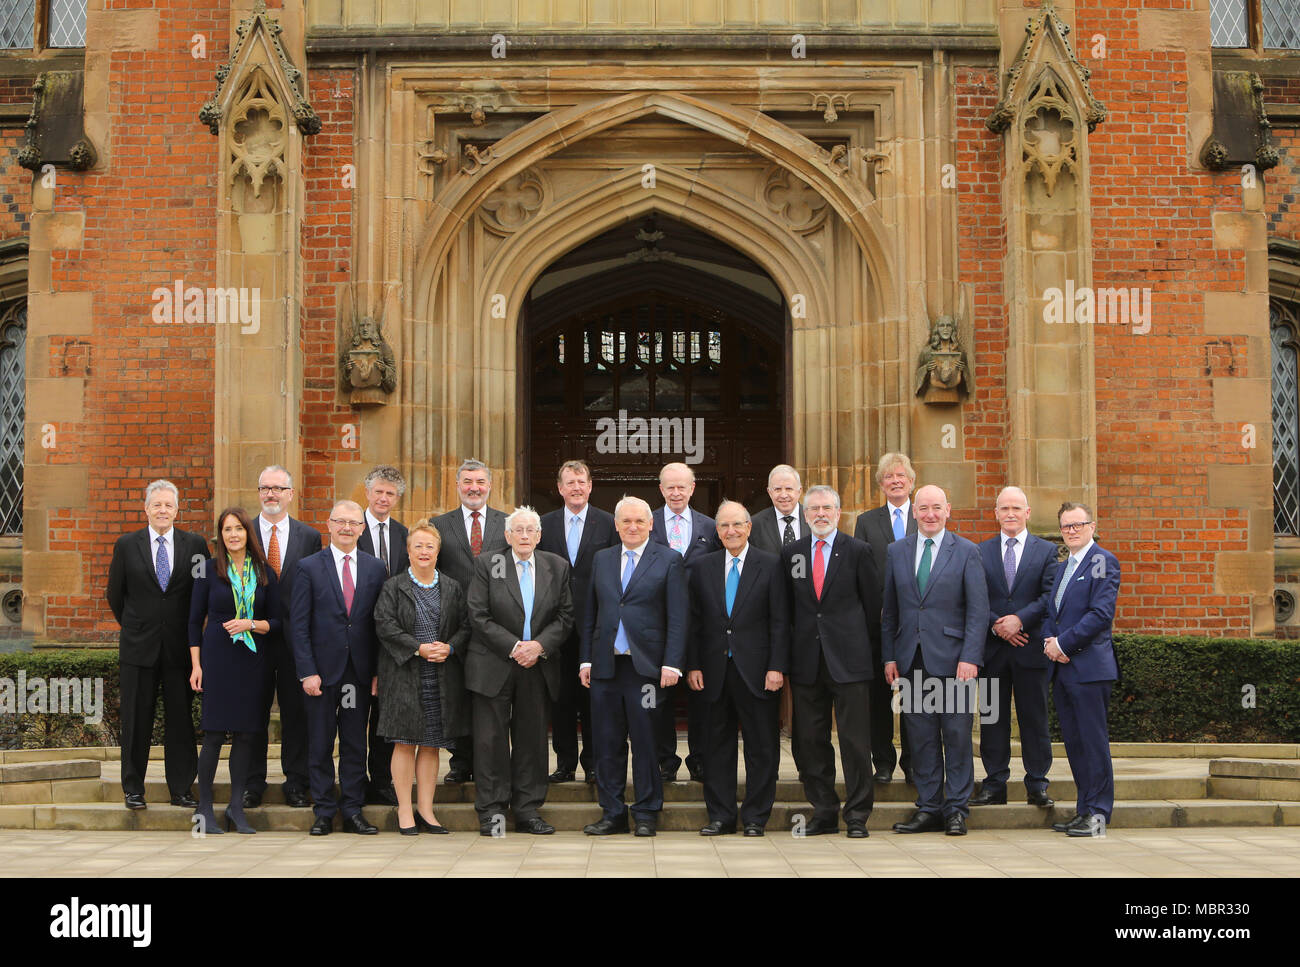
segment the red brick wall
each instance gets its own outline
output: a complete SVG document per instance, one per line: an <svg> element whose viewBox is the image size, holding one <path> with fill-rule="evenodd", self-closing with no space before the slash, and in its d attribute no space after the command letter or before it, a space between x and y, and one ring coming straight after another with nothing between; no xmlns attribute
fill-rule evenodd
<svg viewBox="0 0 1300 967"><path fill-rule="evenodd" d="M0 241L29 234L29 219L31 208L32 173L18 165L17 156L26 139L24 128L0 128Z"/></svg>
<svg viewBox="0 0 1300 967"><path fill-rule="evenodd" d="M1265 201L1268 217L1268 232L1271 237L1294 239L1300 236L1300 129L1293 127L1280 127L1274 126L1272 141L1279 151L1280 161L1276 167L1264 173ZM1300 104L1300 90L1296 91L1292 101Z"/></svg>

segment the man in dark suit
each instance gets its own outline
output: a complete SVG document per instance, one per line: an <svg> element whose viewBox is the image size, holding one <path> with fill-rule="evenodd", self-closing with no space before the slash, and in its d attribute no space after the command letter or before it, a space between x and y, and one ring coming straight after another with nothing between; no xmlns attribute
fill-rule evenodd
<svg viewBox="0 0 1300 967"><path fill-rule="evenodd" d="M997 497L995 513L1001 533L979 545L988 591L990 612L982 675L992 699L996 698L992 720L980 724L981 757L986 774L979 793L970 800L971 806L1006 803L1006 785L1010 774L1011 702L1014 691L1028 804L1049 807L1055 804L1047 795L1048 775L1052 759L1047 700L1051 661L1044 655L1041 626L1057 570L1056 546L1029 533L1027 526L1031 511L1023 490L1007 486Z"/></svg>
<svg viewBox="0 0 1300 967"><path fill-rule="evenodd" d="M595 551L620 543L612 514L590 505L589 499L592 488L591 474L586 462L571 459L562 465L557 476L557 487L566 505L542 516L539 550L559 555L569 561L574 618L573 628L561 649L558 664L561 671L558 698L552 706L551 728L557 768L549 777L550 782L566 782L576 779L576 767L581 762L587 783L595 784L589 690L578 685L578 657L580 633ZM581 722L582 747L579 753L578 734Z"/></svg>
<svg viewBox="0 0 1300 967"><path fill-rule="evenodd" d="M721 549L713 519L691 508L688 503L695 490L694 472L685 463L669 463L660 470L659 487L667 504L654 513L651 540L669 547L683 557L683 563L689 565L696 557ZM677 755L677 697L683 693L687 704L688 726L688 752L686 763L690 778L695 781L703 781L703 736L705 725L705 707L700 695L685 688L669 688L656 713L656 728L658 759L663 783L674 781L683 760Z"/></svg>
<svg viewBox="0 0 1300 967"><path fill-rule="evenodd" d="M972 715L978 704L977 679L988 628L988 593L978 550L973 543L945 530L951 511L945 492L934 485L918 490L914 509L919 531L889 545L882 617L882 646L886 675L891 685L903 675L907 676L903 689L903 721L911 743L913 772L918 792L917 809L909 820L895 824L894 830L905 834L942 829L949 835L965 835L973 782Z"/></svg>
<svg viewBox="0 0 1300 967"><path fill-rule="evenodd" d="M892 452L883 455L878 462L875 480L887 499L884 505L864 512L858 516L854 536L870 545L877 572L883 581L886 570L886 551L892 542L916 531L916 518L912 515L910 497L915 481L915 473L907 454ZM912 784L910 743L905 729L900 728L901 756L897 756L893 745L894 717L891 689L883 674L883 657L877 652L875 658L877 673L872 682L872 717L871 728L876 782L890 782L896 761L901 767L905 782Z"/></svg>
<svg viewBox="0 0 1300 967"><path fill-rule="evenodd" d="M402 573L408 568L407 528L391 516L391 512L403 495L407 484L397 467L381 465L374 468L364 479L367 508L365 512L365 526L358 541L359 549L380 559L389 577ZM377 733L380 714L378 695L370 703L368 734L367 803L397 806L391 775L391 746Z"/></svg>
<svg viewBox="0 0 1300 967"><path fill-rule="evenodd" d="M737 726L743 730L746 792L739 814L746 836L762 836L775 799L779 760L779 695L789 663L788 611L785 579L779 556L754 547L749 540L752 521L741 503L725 501L717 510L717 530L725 550L696 557L687 567L692 615L687 651L688 683L706 702L704 793L710 822L699 831L707 836L735 833L737 817Z"/></svg>
<svg viewBox="0 0 1300 967"><path fill-rule="evenodd" d="M490 469L480 461L468 458L458 469L456 479L461 505L432 521L443 539L438 564L439 570L449 575L467 591L473 575L474 562L483 553L492 554L507 549L504 531L505 513L487 506L492 486ZM453 743L446 783L462 783L473 779L473 741L471 735L449 737ZM471 704L470 694L459 696L467 708Z"/></svg>
<svg viewBox="0 0 1300 967"><path fill-rule="evenodd" d="M330 834L335 813L342 811L344 831L368 835L378 830L362 816L365 794L366 725L370 699L375 690L376 638L372 611L386 577L381 561L357 550L357 539L365 525L361 506L349 499L334 504L329 520L330 546L299 562L293 586L290 615L292 649L305 697L308 728L309 774L316 817L310 835ZM335 773L333 755L336 736L339 747L339 800L334 799Z"/></svg>
<svg viewBox="0 0 1300 967"><path fill-rule="evenodd" d="M580 654L580 682L590 688L597 759L597 787L603 816L583 829L587 835L607 835L628 831L628 809L624 800L629 738L631 744L636 801L631 808L637 836L654 836L662 801L662 782L657 763L653 716L665 689L677 683L685 658L685 640L689 606L682 555L649 539L652 515L648 504L637 497L623 497L614 511L621 544L598 551L593 560L593 579L588 590Z"/></svg>
<svg viewBox="0 0 1300 967"><path fill-rule="evenodd" d="M196 570L206 566L209 551L203 537L172 527L179 508L179 490L168 480L155 480L146 487L144 507L149 526L116 539L107 579L106 596L120 629L119 652L121 731L121 781L126 809L145 809L144 788L159 686L162 690L165 724L165 774L172 804L192 809L198 806L190 791L197 772L197 753L193 726L188 627L191 594Z"/></svg>
<svg viewBox="0 0 1300 967"><path fill-rule="evenodd" d="M1049 597L1048 610L1044 620L1044 652L1054 664L1053 695L1069 764L1077 787L1076 816L1052 828L1077 837L1102 834L1110 818L1114 797L1113 770L1109 747L1107 712L1111 689L1119 673L1111 635L1121 577L1118 558L1095 543L1096 521L1090 506L1069 501L1060 508L1058 519L1069 557L1060 568Z"/></svg>
<svg viewBox="0 0 1300 967"><path fill-rule="evenodd" d="M258 542L279 579L279 599L282 623L281 630L267 635L267 668L270 678L265 691L267 719L273 699L278 700L281 728L281 764L285 779L282 790L289 806L304 808L311 806L305 702L288 635L293 582L299 560L321 551L325 537L318 530L290 516L289 511L294 495L292 477L284 467L273 465L264 469L258 479L258 497L262 510L256 521L253 538ZM267 783L268 732L262 731L254 740L251 752L249 783L242 800L245 808L261 806Z"/></svg>
<svg viewBox="0 0 1300 967"><path fill-rule="evenodd" d="M804 788L815 814L803 829L804 835L836 834L841 804L835 789L835 758L830 738L832 709L835 717L846 787L843 811L849 838L867 838L866 825L874 804L870 730L870 682L874 674L872 645L879 636L880 588L869 546L836 530L841 514L840 496L832 487L822 485L810 487L805 498L805 516L810 532L782 551L782 565L789 587L792 638L790 670L793 696L793 751Z"/></svg>
<svg viewBox="0 0 1300 967"><path fill-rule="evenodd" d="M469 589L468 604L472 635L465 664L466 687L472 693L476 775L476 808L482 835L500 835L507 804L513 807L516 832L547 835L555 830L538 815L547 795L547 727L550 705L560 691L560 649L572 630L573 611L568 563L561 556L534 549L541 532L541 521L531 507L520 507L506 517L505 532L511 551L479 556Z"/></svg>
<svg viewBox="0 0 1300 967"><path fill-rule="evenodd" d="M748 543L762 550L779 555L783 547L798 540L806 526L803 520L803 509L800 503L802 487L798 472L791 466L782 464L773 467L769 473L767 492L772 504L756 512L752 518L752 527Z"/></svg>

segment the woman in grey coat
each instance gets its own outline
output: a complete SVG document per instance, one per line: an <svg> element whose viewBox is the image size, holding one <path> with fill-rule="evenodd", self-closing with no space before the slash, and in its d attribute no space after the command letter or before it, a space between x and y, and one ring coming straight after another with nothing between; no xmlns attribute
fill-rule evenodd
<svg viewBox="0 0 1300 967"><path fill-rule="evenodd" d="M448 832L437 821L432 808L439 762L439 749L446 747L448 738L469 732L469 716L463 702L464 654L468 646L470 631L464 588L435 568L442 539L427 518L411 526L407 539L410 567L386 581L373 611L380 645L377 668L378 693L381 697L378 732L393 744L392 763L393 785L397 795L399 831L404 835ZM412 811L411 790L413 776L416 782L418 811Z"/></svg>

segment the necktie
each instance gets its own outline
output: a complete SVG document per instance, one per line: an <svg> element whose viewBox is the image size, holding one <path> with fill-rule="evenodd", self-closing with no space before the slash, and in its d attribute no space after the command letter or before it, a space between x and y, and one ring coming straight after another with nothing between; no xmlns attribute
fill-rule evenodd
<svg viewBox="0 0 1300 967"><path fill-rule="evenodd" d="M792 543L796 540L792 525L793 516L784 516L783 520L785 524L782 540L782 546Z"/></svg>
<svg viewBox="0 0 1300 967"><path fill-rule="evenodd" d="M626 590L629 583L635 567L635 552L626 550L625 555L627 560L621 576L622 590Z"/></svg>
<svg viewBox="0 0 1300 967"><path fill-rule="evenodd" d="M581 520L577 515L573 515L570 522L570 526L567 538L567 549L571 565L575 566L579 548L581 535Z"/></svg>
<svg viewBox="0 0 1300 967"><path fill-rule="evenodd" d="M342 590L345 606L345 610L350 616L350 613L354 598L355 587L350 567L350 555L345 555L343 560L342 575Z"/></svg>
<svg viewBox="0 0 1300 967"><path fill-rule="evenodd" d="M531 627L531 617L534 601L534 586L530 571L531 561L521 561L520 565L522 569L520 576L520 586L524 609L524 619L522 639L526 641L532 640Z"/></svg>
<svg viewBox="0 0 1300 967"><path fill-rule="evenodd" d="M1009 538L1007 542L1007 546L1004 557L1004 572L1008 589L1010 589L1014 580L1016 569L1015 547L1017 542L1017 538Z"/></svg>
<svg viewBox="0 0 1300 967"><path fill-rule="evenodd" d="M725 585L725 603L727 615L731 616L733 608L740 577L739 569L740 557L732 557L732 566L728 572Z"/></svg>
<svg viewBox="0 0 1300 967"><path fill-rule="evenodd" d="M680 554L684 554L684 536L682 526L682 519L681 515L674 515L673 524L669 538L671 547Z"/></svg>
<svg viewBox="0 0 1300 967"><path fill-rule="evenodd" d="M268 547L268 562L278 578L280 576L282 564L281 559L281 553L278 538L278 528L273 525L271 531Z"/></svg>
<svg viewBox="0 0 1300 967"><path fill-rule="evenodd" d="M813 580L815 595L819 601L821 596L825 577L825 565L823 555L823 549L826 543L824 540L818 540L814 550L813 573Z"/></svg>
<svg viewBox="0 0 1300 967"><path fill-rule="evenodd" d="M156 561L156 575L161 589L166 592L171 573L165 538L161 536L157 538L158 550Z"/></svg>
<svg viewBox="0 0 1300 967"><path fill-rule="evenodd" d="M1059 613L1060 604L1068 584L1076 567L1076 560L1072 557L1067 560L1067 566L1063 577L1058 587L1054 600L1054 605Z"/></svg>
<svg viewBox="0 0 1300 967"><path fill-rule="evenodd" d="M479 556L482 548L482 531L478 511L473 511L471 514L472 521L470 539L471 552L474 557Z"/></svg>
<svg viewBox="0 0 1300 967"><path fill-rule="evenodd" d="M617 629L614 649L615 655L626 655L630 653L630 645L622 622L620 621ZM623 590L626 590L632 576L635 566L635 551L624 551L627 559L622 575L621 581Z"/></svg>
<svg viewBox="0 0 1300 967"><path fill-rule="evenodd" d="M391 573L388 547L386 539L386 522L379 522L379 544L380 558L383 562L386 569L386 573Z"/></svg>
<svg viewBox="0 0 1300 967"><path fill-rule="evenodd" d="M893 534L895 540L901 540L905 535L905 528L902 516L901 508L895 508L893 511Z"/></svg>
<svg viewBox="0 0 1300 967"><path fill-rule="evenodd" d="M922 557L917 572L917 579L918 589L921 595L924 595L931 571L932 557L933 539L926 538Z"/></svg>

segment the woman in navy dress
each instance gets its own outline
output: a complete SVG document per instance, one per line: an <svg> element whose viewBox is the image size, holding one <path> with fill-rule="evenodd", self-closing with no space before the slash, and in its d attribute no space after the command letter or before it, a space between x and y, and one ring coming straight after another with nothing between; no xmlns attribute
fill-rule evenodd
<svg viewBox="0 0 1300 967"><path fill-rule="evenodd" d="M213 782L226 732L232 733L230 758L231 798L226 813L227 823L242 833L255 833L244 817L242 800L249 773L254 737L267 727L265 693L268 679L266 635L280 629L277 581L258 543L250 538L254 527L243 508L233 507L222 511L217 520L216 554L193 584L189 625L192 664L191 687L202 694L201 728L204 734L198 769L199 803L195 813L202 833L222 833L213 816Z"/></svg>

